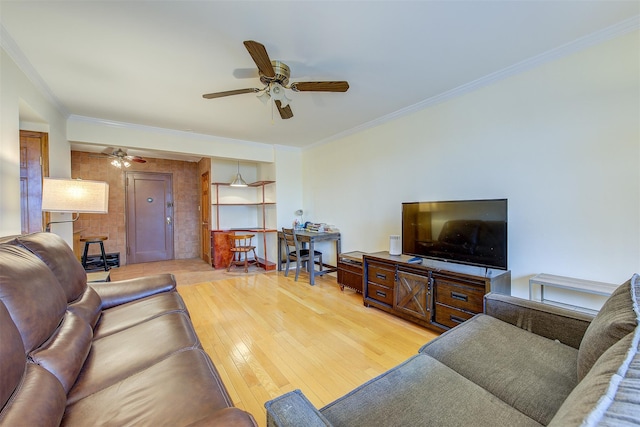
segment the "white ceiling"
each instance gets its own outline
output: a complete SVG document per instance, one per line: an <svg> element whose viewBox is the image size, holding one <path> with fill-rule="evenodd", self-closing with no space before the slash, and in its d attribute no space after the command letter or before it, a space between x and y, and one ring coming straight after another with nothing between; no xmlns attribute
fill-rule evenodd
<svg viewBox="0 0 640 427"><path fill-rule="evenodd" d="M344 135L407 112L473 84L488 81L537 58L546 58L567 45L636 19L640 11L639 1L502 0L498 1L40 1L0 1L2 44L19 65L67 114L105 120L186 131L248 141L303 147ZM288 93L294 117L284 121L251 94L207 100L201 97L205 93L260 86L255 65L241 42L251 39L264 43L271 58L283 61L292 68L291 81L328 80L347 80L351 86L347 93Z"/></svg>

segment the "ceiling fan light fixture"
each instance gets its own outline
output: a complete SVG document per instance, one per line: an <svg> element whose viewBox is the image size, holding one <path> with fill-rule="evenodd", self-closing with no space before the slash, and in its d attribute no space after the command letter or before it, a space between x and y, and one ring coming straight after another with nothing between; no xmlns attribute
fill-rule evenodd
<svg viewBox="0 0 640 427"><path fill-rule="evenodd" d="M116 158L111 161L111 164L116 167L120 169L125 168L127 168L131 166L131 163L126 160L120 158Z"/></svg>
<svg viewBox="0 0 640 427"><path fill-rule="evenodd" d="M248 185L244 179L242 177L239 170L239 160L238 163L238 167L237 174L235 178L230 184L230 186L235 187L247 187Z"/></svg>
<svg viewBox="0 0 640 427"><path fill-rule="evenodd" d="M269 102L271 97L270 96L268 89L266 89L262 91L257 96L257 98L261 100L264 105L267 105Z"/></svg>
<svg viewBox="0 0 640 427"><path fill-rule="evenodd" d="M287 98L285 91L285 87L280 84L276 82L270 83L270 93L271 97L274 101L279 100L281 103L281 107L283 108L289 105L291 99Z"/></svg>

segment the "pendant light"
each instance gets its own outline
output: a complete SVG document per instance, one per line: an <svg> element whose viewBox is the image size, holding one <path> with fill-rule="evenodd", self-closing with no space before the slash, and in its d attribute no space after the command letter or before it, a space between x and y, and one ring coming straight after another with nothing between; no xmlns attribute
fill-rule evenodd
<svg viewBox="0 0 640 427"><path fill-rule="evenodd" d="M241 175L239 169L239 162L238 160L238 165L237 174L235 178L230 184L230 186L235 187L246 187L249 185L244 180Z"/></svg>

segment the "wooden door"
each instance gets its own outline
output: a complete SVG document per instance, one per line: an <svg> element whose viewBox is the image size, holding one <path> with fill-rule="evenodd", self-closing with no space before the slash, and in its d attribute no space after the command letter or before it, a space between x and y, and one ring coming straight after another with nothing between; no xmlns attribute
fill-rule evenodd
<svg viewBox="0 0 640 427"><path fill-rule="evenodd" d="M396 300L394 306L396 310L400 311L423 320L430 321L431 307L431 286L429 277L398 270L395 296Z"/></svg>
<svg viewBox="0 0 640 427"><path fill-rule="evenodd" d="M43 230L43 219L43 214L41 209L42 195L42 180L43 176L48 176L48 135L45 133L29 131L20 131L20 163L21 219L21 232L24 234Z"/></svg>
<svg viewBox="0 0 640 427"><path fill-rule="evenodd" d="M201 257L206 263L211 263L211 243L210 220L210 191L211 185L208 171L201 174L201 204L200 202L201 210L201 251L202 255Z"/></svg>
<svg viewBox="0 0 640 427"><path fill-rule="evenodd" d="M130 264L174 259L174 241L172 179L172 174L140 172L126 172L126 186L127 250L127 263Z"/></svg>

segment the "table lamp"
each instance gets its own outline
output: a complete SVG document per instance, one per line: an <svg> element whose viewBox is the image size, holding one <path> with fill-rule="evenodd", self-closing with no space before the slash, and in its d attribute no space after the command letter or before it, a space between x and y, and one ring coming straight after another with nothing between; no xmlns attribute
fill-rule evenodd
<svg viewBox="0 0 640 427"><path fill-rule="evenodd" d="M52 223L76 222L80 213L97 213L106 214L108 211L108 198L109 186L107 182L73 179L62 179L44 178L42 190L42 211L50 212L71 213L76 213L75 217L70 220L60 221L52 221L46 224L46 231L50 231Z"/></svg>

